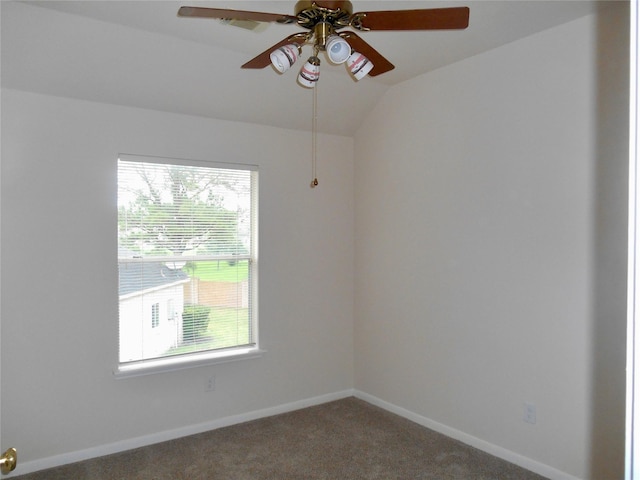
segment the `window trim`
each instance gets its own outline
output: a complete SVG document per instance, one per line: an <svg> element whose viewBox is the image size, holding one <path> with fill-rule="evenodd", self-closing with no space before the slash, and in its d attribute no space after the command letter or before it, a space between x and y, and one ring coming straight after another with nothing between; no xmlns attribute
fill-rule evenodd
<svg viewBox="0 0 640 480"><path fill-rule="evenodd" d="M177 371L197 367L207 366L237 361L254 359L262 357L267 351L262 349L257 346L237 347L224 350L201 352L171 357L165 357L118 364L118 366L114 369L113 374L116 379L122 379L140 376Z"/></svg>
<svg viewBox="0 0 640 480"><path fill-rule="evenodd" d="M259 235L258 226L259 170L257 165L252 164L230 163L185 159L133 154L117 154L116 159L116 166L119 160L201 167L248 171L252 172L251 179L251 221L254 240L251 242L252 251L249 255L233 256L232 260L249 260L254 266L250 276L250 289L253 293L250 300L254 304L253 313L251 321L254 341L251 345L246 345L215 350L210 350L179 355L126 362L119 362L119 336L116 342L117 348L116 366L113 370L114 378L119 379L176 371L198 367L259 358L267 352L259 347L258 296L258 241Z"/></svg>

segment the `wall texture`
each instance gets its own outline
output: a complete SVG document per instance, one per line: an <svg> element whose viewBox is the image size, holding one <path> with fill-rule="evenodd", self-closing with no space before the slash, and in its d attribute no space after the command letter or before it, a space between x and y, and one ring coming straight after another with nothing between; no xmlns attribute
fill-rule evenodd
<svg viewBox="0 0 640 480"><path fill-rule="evenodd" d="M356 248L355 388L384 401L550 468L545 473L578 478L620 478L623 471L625 282L627 89L625 82L627 4L620 3L602 19L589 16L458 63L391 88L356 135ZM535 404L538 421L533 425L523 421L525 403ZM617 28L621 33L602 38L602 33Z"/></svg>
<svg viewBox="0 0 640 480"><path fill-rule="evenodd" d="M310 151L308 133L49 97L12 90L2 90L2 442L21 447L21 464L204 423L219 419L352 389L353 325L353 139L320 135L318 160L322 188L310 189L310 159L299 153ZM118 152L260 165L260 218L259 300L260 346L268 351L263 358L143 377L115 380L112 373L117 361L116 162ZM210 375L216 375L216 391L205 394L205 384Z"/></svg>

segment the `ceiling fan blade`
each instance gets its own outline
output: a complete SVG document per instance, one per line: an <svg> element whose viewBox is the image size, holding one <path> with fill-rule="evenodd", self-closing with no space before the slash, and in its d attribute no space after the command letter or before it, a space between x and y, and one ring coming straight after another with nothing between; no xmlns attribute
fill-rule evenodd
<svg viewBox="0 0 640 480"><path fill-rule="evenodd" d="M282 46L292 43L296 43L299 45L303 45L307 40L309 35L306 33L296 33L284 39L247 62L240 68L251 69L259 69L267 67L271 64L270 55L273 51Z"/></svg>
<svg viewBox="0 0 640 480"><path fill-rule="evenodd" d="M369 74L371 76L376 76L388 72L396 67L382 55L360 37L353 32L347 31L349 32L340 32L340 36L346 40L352 48L354 50L364 55L375 65Z"/></svg>
<svg viewBox="0 0 640 480"><path fill-rule="evenodd" d="M466 29L469 22L469 7L453 7L451 8L425 9L409 10L364 12L353 14L351 18L351 26L359 30L431 30L454 29Z"/></svg>
<svg viewBox="0 0 640 480"><path fill-rule="evenodd" d="M236 10L209 8L199 7L181 6L178 12L178 16L185 17L225 19L265 22L274 22L288 24L297 22L297 17L288 15Z"/></svg>

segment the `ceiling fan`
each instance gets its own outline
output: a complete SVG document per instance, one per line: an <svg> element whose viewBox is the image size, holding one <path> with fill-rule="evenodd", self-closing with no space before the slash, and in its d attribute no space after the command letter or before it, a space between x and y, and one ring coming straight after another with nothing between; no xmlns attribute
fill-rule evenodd
<svg viewBox="0 0 640 480"><path fill-rule="evenodd" d="M362 32L380 30L442 30L467 28L469 21L469 7L463 7L363 12L353 13L351 1L316 0L312 1L298 1L295 6L295 15L212 8L183 6L178 10L178 16L220 19L225 21L272 22L283 24L295 24L308 30L287 37L244 64L242 68L260 69L272 65L281 73L289 69L301 54L303 45L311 44L314 52L300 72L297 82L306 87L314 87L319 77L319 52L324 51L332 64L346 63L348 70L357 81L367 75L376 76L392 70L395 66L352 30L342 30L348 28Z"/></svg>

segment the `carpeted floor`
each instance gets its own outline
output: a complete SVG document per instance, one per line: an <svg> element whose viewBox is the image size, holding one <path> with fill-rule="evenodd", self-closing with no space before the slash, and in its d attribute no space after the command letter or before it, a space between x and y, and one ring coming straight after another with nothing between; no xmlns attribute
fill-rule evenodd
<svg viewBox="0 0 640 480"><path fill-rule="evenodd" d="M126 452L35 473L13 477L17 480L288 480L356 480L417 480L421 479L502 480L544 480L540 476L456 441L355 398L348 398L326 404L216 430Z"/></svg>

